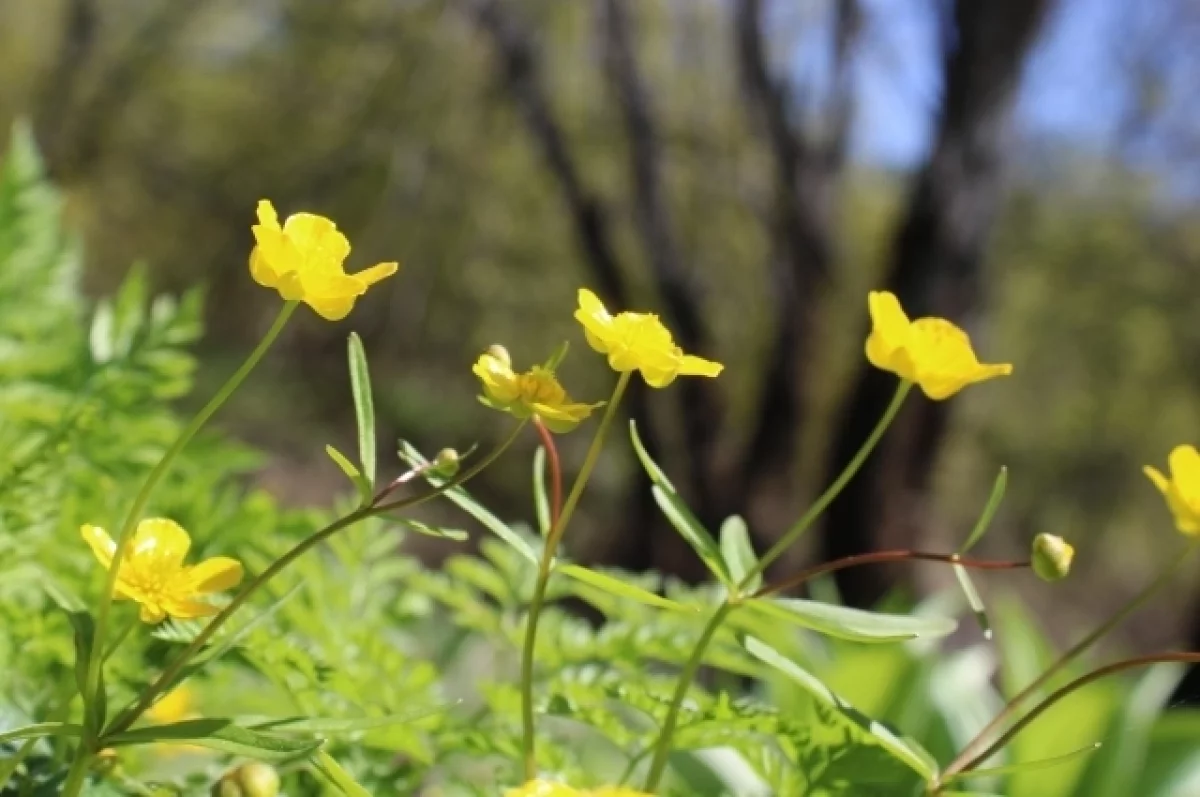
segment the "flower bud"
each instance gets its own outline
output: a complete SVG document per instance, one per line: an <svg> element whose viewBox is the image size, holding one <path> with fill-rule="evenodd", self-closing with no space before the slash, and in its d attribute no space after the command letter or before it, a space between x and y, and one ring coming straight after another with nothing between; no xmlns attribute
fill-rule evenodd
<svg viewBox="0 0 1200 797"><path fill-rule="evenodd" d="M1048 582L1058 581L1068 575L1075 552L1073 547L1059 536L1042 533L1038 535L1034 540L1032 548L1032 565L1035 572L1039 577Z"/></svg>
<svg viewBox="0 0 1200 797"><path fill-rule="evenodd" d="M212 788L212 797L279 797L281 782L278 774L274 768L261 762L248 762L226 773Z"/></svg>
<svg viewBox="0 0 1200 797"><path fill-rule="evenodd" d="M448 478L454 476L458 472L460 463L460 457L456 450L449 448L444 448L437 454L432 462L432 469L439 475Z"/></svg>
<svg viewBox="0 0 1200 797"><path fill-rule="evenodd" d="M501 362L506 368L511 368L512 362L508 350L503 346L498 344L494 344L488 348L487 353Z"/></svg>

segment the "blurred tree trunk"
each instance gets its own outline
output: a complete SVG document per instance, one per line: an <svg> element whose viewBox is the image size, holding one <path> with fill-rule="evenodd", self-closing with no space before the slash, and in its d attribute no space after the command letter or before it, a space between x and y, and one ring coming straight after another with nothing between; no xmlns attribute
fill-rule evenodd
<svg viewBox="0 0 1200 797"><path fill-rule="evenodd" d="M982 271L985 244L998 204L1005 128L1024 62L1051 0L954 0L945 22L942 107L932 154L918 175L881 286L897 295L912 317L935 315L949 318L969 329L977 322L985 304ZM952 402L931 402L919 394L912 396L883 443L826 514L822 543L825 558L831 559L904 543L915 535L934 463L947 426ZM834 439L826 477L832 481L860 447L887 406L897 379L864 363L854 381ZM851 568L837 574L843 600L852 605L870 605L889 589L888 574Z"/></svg>

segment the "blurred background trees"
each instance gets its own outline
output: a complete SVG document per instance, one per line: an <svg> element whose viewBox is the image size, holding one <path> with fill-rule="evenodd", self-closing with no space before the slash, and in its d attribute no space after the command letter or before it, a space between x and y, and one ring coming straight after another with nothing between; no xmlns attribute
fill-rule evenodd
<svg viewBox="0 0 1200 797"><path fill-rule="evenodd" d="M339 483L319 444L347 436L343 341L351 325L365 336L378 377L384 431L431 448L488 441L499 422L476 404L469 364L486 345L503 341L521 363L542 359L564 338L575 346L563 377L582 400L605 396L610 375L586 349L570 318L576 287L588 284L613 306L660 310L686 348L727 363L722 379L630 394L628 411L707 523L741 512L765 544L853 453L883 408L893 384L862 360L866 290L890 288L916 313L950 316L972 332L984 357L1016 364L1016 375L942 404L913 399L883 447L796 561L881 547L956 545L978 510L999 465L1011 468L1010 495L987 545L994 555L1018 554L1038 531L1060 533L1080 545L1079 578L1054 594L1054 615L1064 626L1121 601L1178 545L1158 497L1137 471L1179 442L1200 440L1200 327L1195 322L1200 269L1200 63L1200 6L1191 0L1139 4L1094 0L442 0L0 0L0 123L29 116L87 250L89 286L106 292L133 261L145 261L160 288L205 287L209 374L218 379L273 313L274 297L248 283L245 263L255 200L270 196L284 214L305 208L336 217L354 242L356 266L399 258L403 274L376 290L342 326L305 318L224 423L276 455L262 482L294 502L324 501ZM698 578L700 569L661 523L634 463L613 451L599 469L575 545L595 559ZM848 603L867 604L893 588L923 589L949 575L935 570L848 570L838 585ZM493 471L478 489L499 509L528 515L525 467ZM1178 596L1137 632L1160 644L1186 631L1188 601ZM567 462L578 462L585 439L563 440Z"/></svg>

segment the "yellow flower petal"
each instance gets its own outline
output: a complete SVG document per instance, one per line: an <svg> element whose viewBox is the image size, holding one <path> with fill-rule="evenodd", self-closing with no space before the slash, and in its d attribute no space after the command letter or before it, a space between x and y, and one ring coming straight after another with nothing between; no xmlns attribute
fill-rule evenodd
<svg viewBox="0 0 1200 797"><path fill-rule="evenodd" d="M356 278L362 281L367 287L395 274L398 269L398 263L394 262L387 262L377 264L353 275Z"/></svg>
<svg viewBox="0 0 1200 797"><path fill-rule="evenodd" d="M210 616L218 613L220 608L205 602L184 597L167 598L163 604L163 611L172 617L182 619L191 619Z"/></svg>
<svg viewBox="0 0 1200 797"><path fill-rule="evenodd" d="M1191 445L1181 445L1173 449L1168 458L1170 474L1169 478L1153 467L1146 466L1143 471L1164 497L1179 531L1188 535L1200 534L1200 453Z"/></svg>
<svg viewBox="0 0 1200 797"><path fill-rule="evenodd" d="M166 617L166 613L165 609L156 603L148 602L143 602L140 604L139 619L143 622L149 624L156 624L162 622Z"/></svg>
<svg viewBox="0 0 1200 797"><path fill-rule="evenodd" d="M116 543L104 529L97 526L84 524L81 528L81 535L101 564L106 570L110 568L112 560L116 547Z"/></svg>
<svg viewBox="0 0 1200 797"><path fill-rule="evenodd" d="M242 564L237 560L227 557L213 557L187 569L190 589L196 593L208 593L228 590L238 585L242 580L244 573Z"/></svg>
<svg viewBox="0 0 1200 797"><path fill-rule="evenodd" d="M190 547L190 537L184 529L172 520L161 518L150 518L140 522L131 541L127 559L131 563L135 561L163 569L179 569Z"/></svg>
<svg viewBox="0 0 1200 797"><path fill-rule="evenodd" d="M332 221L322 216L304 212L290 215L283 225L283 233L295 248L302 259L297 265L297 270L311 270L317 272L331 270L340 271L343 263L350 253L350 243Z"/></svg>
<svg viewBox="0 0 1200 797"><path fill-rule="evenodd" d="M683 376L692 376L717 377L722 372L724 367L722 364L691 355L685 355L682 359L679 371L679 374Z"/></svg>
<svg viewBox="0 0 1200 797"><path fill-rule="evenodd" d="M537 416L550 431L558 433L569 431L588 416L599 404L593 405L573 402L557 379L553 371L539 365L522 374L514 372L503 348L495 347L481 355L471 369L480 380L485 394L479 398L485 405L510 414L519 419ZM503 359L493 350L505 355Z"/></svg>
<svg viewBox="0 0 1200 797"><path fill-rule="evenodd" d="M612 317L597 296L588 289L579 289L578 294L579 309L575 312L575 317L584 328L587 334L589 344L597 351L601 353L608 353L608 344L607 337L611 331Z"/></svg>
<svg viewBox="0 0 1200 797"><path fill-rule="evenodd" d="M1145 474L1153 483L1158 490L1165 495L1169 489L1169 481L1163 473L1151 466L1146 466L1142 469Z"/></svg>

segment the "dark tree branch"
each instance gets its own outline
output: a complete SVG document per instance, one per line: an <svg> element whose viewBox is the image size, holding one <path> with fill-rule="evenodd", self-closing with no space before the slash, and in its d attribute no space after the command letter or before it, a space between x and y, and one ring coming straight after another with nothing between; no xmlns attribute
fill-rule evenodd
<svg viewBox="0 0 1200 797"><path fill-rule="evenodd" d="M99 25L97 10L93 0L70 0L64 13L64 30L56 61L39 103L37 123L41 148L53 168L64 134L64 126L89 60L94 49Z"/></svg>
<svg viewBox="0 0 1200 797"><path fill-rule="evenodd" d="M766 52L762 0L739 0L736 9L737 48L745 96L752 118L760 119L762 133L770 152L776 178L771 226L776 247L770 270L773 286L775 330L756 416L756 424L736 472L735 494L748 504L755 487L771 477L786 479L792 469L797 445L796 435L803 423L803 379L810 357L814 322L822 290L828 280L832 260L831 219L834 195L844 163L852 108L850 61L861 18L856 0L839 1L834 29L835 43L834 85L827 136L820 142L807 142L795 128L789 112L791 88L784 79L771 73Z"/></svg>
<svg viewBox="0 0 1200 797"><path fill-rule="evenodd" d="M633 220L660 293L684 350L708 355L711 351L711 338L703 318L700 298L687 270L674 232L668 199L664 194L663 155L660 137L653 116L651 98L639 66L626 0L605 0L605 66L618 103L628 138L630 176L633 190ZM710 473L721 409L715 386L705 379L681 380L678 390L691 487L690 496L702 521L714 526L721 519L715 515L715 485Z"/></svg>
<svg viewBox="0 0 1200 797"><path fill-rule="evenodd" d="M947 29L943 74L945 89L936 138L930 159L918 174L883 282L914 316L939 315L969 327L983 308L982 264L987 237L997 208L1006 123L1023 62L1052 0L955 0ZM927 491L930 473L946 428L951 403L919 400L907 408L877 453L831 507L825 521L824 558L840 558L894 543L891 532L903 539L913 525L906 499L919 498ZM828 472L831 478L840 472L869 433L894 391L895 378L864 364L856 378L834 442ZM877 578L845 570L839 579L842 595L850 604L865 605L875 602L888 585Z"/></svg>

